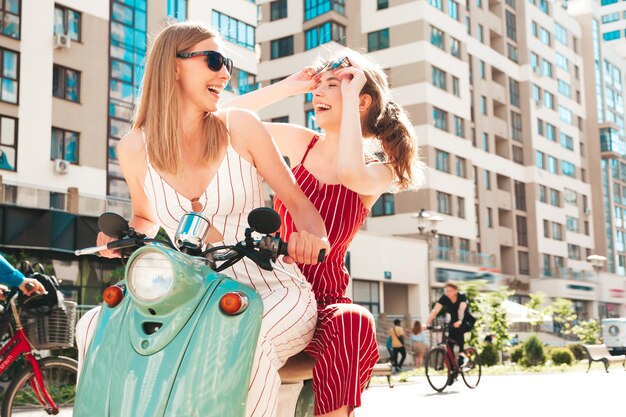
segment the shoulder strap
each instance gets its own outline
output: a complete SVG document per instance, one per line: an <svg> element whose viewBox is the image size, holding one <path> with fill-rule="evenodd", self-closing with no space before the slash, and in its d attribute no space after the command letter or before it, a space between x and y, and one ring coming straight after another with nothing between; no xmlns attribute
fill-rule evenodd
<svg viewBox="0 0 626 417"><path fill-rule="evenodd" d="M309 152L314 146L319 139L319 135L315 135L311 140L300 163L301 164L303 164L305 161L306 157L307 157Z"/></svg>

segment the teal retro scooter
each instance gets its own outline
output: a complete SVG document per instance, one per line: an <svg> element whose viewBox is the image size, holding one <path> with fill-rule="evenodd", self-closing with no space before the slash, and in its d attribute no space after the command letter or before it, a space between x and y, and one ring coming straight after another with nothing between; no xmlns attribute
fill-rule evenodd
<svg viewBox="0 0 626 417"><path fill-rule="evenodd" d="M105 302L98 316L98 326L86 355L78 387L74 411L74 417L185 417L198 416L243 417L254 354L260 330L263 306L260 296L252 289L220 273L246 256L265 270L279 269L272 263L278 255L287 253L285 242L273 235L280 226L280 217L270 208L259 208L250 213L244 240L236 245L202 248L211 224L198 213L190 213L182 218L177 231L174 244L145 237L133 230L123 218L111 213L102 214L98 223L103 233L119 239L101 247L89 248L77 251L77 256L105 249L120 249L123 255L129 256L126 268L126 279L106 289L103 296ZM283 383L279 397L279 416L312 416L312 391L310 382L312 362L304 356L291 359L281 373ZM253 238L254 232L261 234L261 238Z"/></svg>

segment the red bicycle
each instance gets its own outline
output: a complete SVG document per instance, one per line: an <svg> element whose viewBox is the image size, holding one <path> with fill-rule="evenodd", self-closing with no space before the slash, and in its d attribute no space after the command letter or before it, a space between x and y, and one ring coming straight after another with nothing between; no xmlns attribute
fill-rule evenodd
<svg viewBox="0 0 626 417"><path fill-rule="evenodd" d="M0 321L6 325L11 321L11 314L14 322L14 331L12 337L0 348L0 376L10 370L15 372L7 389L2 395L2 417L10 417L14 411L29 411L29 416L64 415L71 416L75 395L78 363L71 358L60 356L50 356L50 349L69 347L73 345L76 305L72 302L64 302L65 310L57 309L47 316L36 316L20 315L20 308L15 304L18 297L18 291L13 291L7 294L7 304L10 308L10 315L8 307L0 313Z"/></svg>
<svg viewBox="0 0 626 417"><path fill-rule="evenodd" d="M447 326L436 326L429 328L433 331L442 333L442 340L441 344L433 348L426 354L425 361L425 371L427 379L432 388L438 392L442 392L446 387L453 384L457 380L459 373L467 387L472 389L476 387L480 381L481 375L481 361L476 349L472 347L468 347L464 349L465 358L463 363L460 367L455 357L454 350L455 341L448 338L448 333Z"/></svg>

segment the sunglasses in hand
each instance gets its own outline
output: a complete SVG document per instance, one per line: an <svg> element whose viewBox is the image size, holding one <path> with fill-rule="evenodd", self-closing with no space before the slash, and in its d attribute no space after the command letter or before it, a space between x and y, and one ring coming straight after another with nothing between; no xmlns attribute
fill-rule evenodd
<svg viewBox="0 0 626 417"><path fill-rule="evenodd" d="M344 68L351 66L350 60L346 57L342 57L335 60L329 62L321 67L315 71L314 76L317 76L327 71Z"/></svg>
<svg viewBox="0 0 626 417"><path fill-rule="evenodd" d="M220 53L216 51L208 50L210 51L204 51L184 53L177 53L176 58L186 59L191 58L199 56L207 56L207 64L209 69L215 72L219 72L223 66L225 66L229 74L232 74L233 65L233 61Z"/></svg>

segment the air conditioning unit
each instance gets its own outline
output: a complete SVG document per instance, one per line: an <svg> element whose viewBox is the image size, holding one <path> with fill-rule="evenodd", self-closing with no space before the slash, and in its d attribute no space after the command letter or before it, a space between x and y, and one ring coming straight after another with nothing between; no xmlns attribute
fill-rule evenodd
<svg viewBox="0 0 626 417"><path fill-rule="evenodd" d="M55 33L54 36L53 44L54 48L70 48L71 46L71 40L69 36L70 35L64 34Z"/></svg>
<svg viewBox="0 0 626 417"><path fill-rule="evenodd" d="M67 174L69 171L71 163L67 160L61 159L55 159L54 162L54 172L58 174Z"/></svg>

